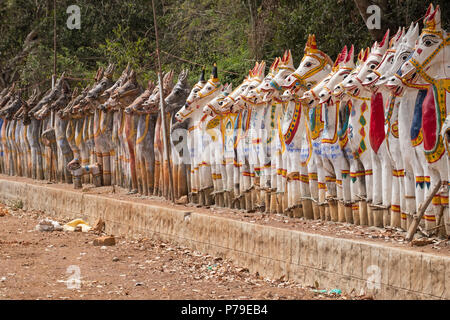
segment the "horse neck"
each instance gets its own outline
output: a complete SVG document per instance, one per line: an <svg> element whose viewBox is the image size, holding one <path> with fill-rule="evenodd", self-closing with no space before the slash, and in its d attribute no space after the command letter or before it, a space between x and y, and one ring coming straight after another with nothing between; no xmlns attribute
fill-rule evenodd
<svg viewBox="0 0 450 320"><path fill-rule="evenodd" d="M350 116L350 118L349 122L353 124L354 127L358 127L359 128L363 126L367 128L369 128L370 116L369 108L370 106L370 100L364 100L353 98L352 99L352 106L351 113L355 112L355 116ZM365 120L365 124L363 125L361 123L362 116L363 116ZM356 130L356 132L359 136L359 130Z"/></svg>
<svg viewBox="0 0 450 320"><path fill-rule="evenodd" d="M450 79L449 75L450 71L450 46L448 45L443 48L442 56L435 56L432 60L436 61L437 63L432 64L426 72L426 74L434 80L446 79ZM443 63L438 63L441 62Z"/></svg>
<svg viewBox="0 0 450 320"><path fill-rule="evenodd" d="M203 111L204 106L209 102L209 100L204 102L195 110L194 110L188 119L185 120L188 120L189 118L189 126L196 126L200 124L200 121L203 117L204 116Z"/></svg>
<svg viewBox="0 0 450 320"><path fill-rule="evenodd" d="M64 119L58 116L56 116L55 119L55 128L57 128L59 130L65 130L66 127L68 122L67 119Z"/></svg>
<svg viewBox="0 0 450 320"><path fill-rule="evenodd" d="M324 130L325 130L330 133L330 132L334 134L337 130L338 114L339 114L340 102L339 100L335 101L334 102L334 98L330 99L331 104L327 104L323 103L322 106L322 115L325 119L325 125Z"/></svg>
<svg viewBox="0 0 450 320"><path fill-rule="evenodd" d="M396 98L399 104L398 111L401 115L401 117L399 117L400 122L404 123L406 122L410 127L413 116L415 107L415 101L416 101L419 90L412 88L406 87L403 92L402 96Z"/></svg>

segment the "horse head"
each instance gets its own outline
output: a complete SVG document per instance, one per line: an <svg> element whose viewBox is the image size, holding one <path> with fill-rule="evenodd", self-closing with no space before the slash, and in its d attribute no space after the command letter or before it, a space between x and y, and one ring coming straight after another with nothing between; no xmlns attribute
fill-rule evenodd
<svg viewBox="0 0 450 320"><path fill-rule="evenodd" d="M134 70L132 70L124 83L118 88L113 93L110 98L116 101L119 107L124 108L133 102L136 97L141 94L142 90L141 86L138 83L136 73Z"/></svg>
<svg viewBox="0 0 450 320"><path fill-rule="evenodd" d="M256 88L248 92L247 97L253 100L254 103L266 103L270 102L271 96L273 91L275 90L270 84L272 80L278 72L278 66L280 65L281 59L279 56L273 62L266 77L262 81L260 85Z"/></svg>
<svg viewBox="0 0 450 320"><path fill-rule="evenodd" d="M369 91L371 87L363 84L367 77L377 72L376 70L379 66L381 62L384 57L389 45L389 34L390 30L388 29L385 34L381 43L375 42L372 46L364 64L361 67L357 75L354 77L357 82L357 86Z"/></svg>
<svg viewBox="0 0 450 320"><path fill-rule="evenodd" d="M345 79L339 84L335 87L334 92L335 96L341 95L345 90L345 93L351 95L356 96L360 93L363 88L360 81L356 78L362 68L367 61L369 54L369 48L364 49L366 50L362 49L358 55L357 62L355 67Z"/></svg>
<svg viewBox="0 0 450 320"><path fill-rule="evenodd" d="M103 92L99 97L101 105L102 104L104 104L113 93L118 88L125 82L131 70L130 68L130 64L129 62L124 70L123 70L121 75L114 84L104 91Z"/></svg>
<svg viewBox="0 0 450 320"><path fill-rule="evenodd" d="M178 81L177 82L170 93L165 99L166 109L167 112L172 112L176 109L180 109L180 106L184 105L190 93L189 85L187 81L188 73L187 69L181 72L178 77Z"/></svg>
<svg viewBox="0 0 450 320"><path fill-rule="evenodd" d="M295 71L292 55L290 50L285 50L283 57L279 61L277 67L277 71L269 83L266 83L259 89L266 92L266 96L265 99L269 98L269 96L279 95L282 94L283 88L287 83L287 80L291 74Z"/></svg>
<svg viewBox="0 0 450 320"><path fill-rule="evenodd" d="M378 86L385 85L386 88L390 90L392 94L398 96L402 95L405 88L405 84L400 75L399 77L398 71L405 62L406 62L413 52L416 41L419 35L419 30L418 23L410 27L407 33L403 36L401 41L397 48L394 56L392 64L391 69L386 72L380 79L376 84ZM408 81L415 81L418 77L416 72Z"/></svg>
<svg viewBox="0 0 450 320"><path fill-rule="evenodd" d="M319 100L319 104L327 101L331 98L339 100L342 96L338 96L332 95L335 89L349 74L353 70L355 66L354 61L354 46L352 45L349 51L345 45L341 52L338 56L334 64L332 69L331 76L326 84L322 88L322 89L318 94Z"/></svg>
<svg viewBox="0 0 450 320"><path fill-rule="evenodd" d="M250 71L249 76L249 81L244 91L240 94L236 100L236 102L233 106L233 112L236 112L245 108L252 105L257 105L253 102L254 98L250 94L250 92L255 90L261 84L264 79L264 76L266 64L263 60L261 63L256 62L255 67Z"/></svg>
<svg viewBox="0 0 450 320"><path fill-rule="evenodd" d="M387 74L392 68L395 54L398 47L402 41L405 32L404 28L399 28L399 29L392 39L389 42L389 46L377 67L371 71L369 71L365 79L363 79L362 85L372 91L376 91L380 87L375 84L381 79L384 80L390 75ZM413 25L412 23L408 33L412 30Z"/></svg>
<svg viewBox="0 0 450 320"><path fill-rule="evenodd" d="M54 87L48 91L44 96L30 112L30 115L37 117L39 111L39 117L41 118L49 114L51 104L60 97L63 90L68 87L67 82L64 77L64 72L56 83Z"/></svg>
<svg viewBox="0 0 450 320"><path fill-rule="evenodd" d="M93 108L105 101L106 99L103 98L102 95L107 89L111 87L114 83L112 79L114 73L115 65L111 63L104 72L102 67L98 69L95 79L95 83L92 89L89 91L84 100L85 100L84 106Z"/></svg>
<svg viewBox="0 0 450 320"><path fill-rule="evenodd" d="M228 84L225 84L222 88L219 95L217 96L208 103L207 103L203 109L203 114L207 115L211 117L214 117L221 114L221 108L224 103L225 98L232 92L232 83Z"/></svg>
<svg viewBox="0 0 450 320"><path fill-rule="evenodd" d="M448 78L447 73L448 73L450 57L448 48L450 41L446 31L441 28L441 13L439 5L434 10L431 3L424 19L425 27L416 43L414 52L412 54L409 60L403 64L398 73L404 80L410 81L413 75L417 72L424 79L428 82L432 82L432 78L429 75L443 74L441 78Z"/></svg>
<svg viewBox="0 0 450 320"><path fill-rule="evenodd" d="M299 91L303 92L312 88L327 75L331 72L333 63L329 56L317 48L317 45L315 35L309 35L304 51L304 55L299 66L286 80L282 86L286 89L289 89L295 93Z"/></svg>
<svg viewBox="0 0 450 320"><path fill-rule="evenodd" d="M203 87L195 93L192 91L199 89L200 86L197 87L198 83L195 85L184 106L176 113L175 118L177 121L181 122L188 118L192 116L192 115L196 109L200 108L200 105L215 98L220 92L223 86L222 86L218 77L217 66L214 64L212 73L210 78L207 82L203 84ZM202 69L202 74L199 82L203 83L204 78L204 74Z"/></svg>

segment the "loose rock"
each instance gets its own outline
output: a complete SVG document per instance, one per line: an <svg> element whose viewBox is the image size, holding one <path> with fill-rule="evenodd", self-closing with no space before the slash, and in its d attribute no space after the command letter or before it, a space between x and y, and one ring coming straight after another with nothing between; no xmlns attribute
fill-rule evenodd
<svg viewBox="0 0 450 320"><path fill-rule="evenodd" d="M95 239L94 238L93 245L96 246L112 246L116 244L115 237L113 236L102 236L104 237L99 237Z"/></svg>

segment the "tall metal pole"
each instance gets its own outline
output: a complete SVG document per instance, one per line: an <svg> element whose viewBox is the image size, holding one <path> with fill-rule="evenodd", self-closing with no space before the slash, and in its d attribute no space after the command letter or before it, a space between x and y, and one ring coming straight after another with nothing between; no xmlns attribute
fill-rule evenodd
<svg viewBox="0 0 450 320"><path fill-rule="evenodd" d="M165 116L164 106L163 85L163 81L161 69L160 55L159 48L159 42L158 33L154 0L152 0L152 4L154 23L156 43L156 52L158 64L158 77L159 81L160 101L160 107L162 127L163 132L164 146L166 157L168 161L169 181L169 188L170 192L169 197L170 200L175 201L175 196L174 191L172 170L170 158L169 146L169 142L167 134L167 130Z"/></svg>

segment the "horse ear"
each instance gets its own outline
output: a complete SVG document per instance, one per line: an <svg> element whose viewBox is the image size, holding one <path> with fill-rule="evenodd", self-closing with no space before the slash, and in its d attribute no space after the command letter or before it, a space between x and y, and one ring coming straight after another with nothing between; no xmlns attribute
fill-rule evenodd
<svg viewBox="0 0 450 320"><path fill-rule="evenodd" d="M261 61L260 66L258 71L258 75L261 80L264 78L265 73L265 69L266 65L265 61Z"/></svg>
<svg viewBox="0 0 450 320"><path fill-rule="evenodd" d="M98 69L96 74L94 78L94 81L97 82L100 80L103 74L103 69L102 67L98 67L100 68Z"/></svg>
<svg viewBox="0 0 450 320"><path fill-rule="evenodd" d="M335 63L335 66L338 66L340 63L345 62L348 52L347 46L345 45L341 52L338 56Z"/></svg>
<svg viewBox="0 0 450 320"><path fill-rule="evenodd" d="M279 57L277 57L274 63L274 67L273 71L275 72L278 68L279 64L281 60L281 58Z"/></svg>
<svg viewBox="0 0 450 320"><path fill-rule="evenodd" d="M183 69L179 75L178 80L181 83L185 84L187 79L188 74L188 70L187 69Z"/></svg>
<svg viewBox="0 0 450 320"><path fill-rule="evenodd" d="M72 100L76 98L78 95L78 91L79 91L78 87L75 87L72 93Z"/></svg>
<svg viewBox="0 0 450 320"><path fill-rule="evenodd" d="M167 87L172 86L173 79L173 75L174 71L172 70L170 71L164 76L163 81L164 87Z"/></svg>
<svg viewBox="0 0 450 320"><path fill-rule="evenodd" d="M427 9L424 20L424 25L425 23L425 22L428 16L434 11L433 5L434 4L430 3Z"/></svg>
<svg viewBox="0 0 450 320"><path fill-rule="evenodd" d="M378 43L379 42L375 41L372 46L371 49L371 50L375 50L378 45Z"/></svg>
<svg viewBox="0 0 450 320"><path fill-rule="evenodd" d="M441 29L441 18L440 7L441 6L437 5L435 10L426 17L424 22L425 24L426 30L436 31L440 31Z"/></svg>
<svg viewBox="0 0 450 320"><path fill-rule="evenodd" d="M309 50L310 46L311 38L311 33L310 35L309 33L308 38L305 45L304 51L305 53Z"/></svg>
<svg viewBox="0 0 450 320"><path fill-rule="evenodd" d="M364 51L363 61L366 62L367 59L370 51L369 52L369 48L365 48L367 49Z"/></svg>
<svg viewBox="0 0 450 320"><path fill-rule="evenodd" d="M257 61L256 60L254 68L251 70L252 76L256 76L257 75L257 71L259 67L259 62Z"/></svg>
<svg viewBox="0 0 450 320"><path fill-rule="evenodd" d="M414 28L411 34L411 38L412 36L415 41L418 38L419 34L419 25L420 24L416 23Z"/></svg>
<svg viewBox="0 0 450 320"><path fill-rule="evenodd" d="M224 83L226 84L222 86L221 91L222 93L226 92L226 91L228 84L229 83Z"/></svg>
<svg viewBox="0 0 450 320"><path fill-rule="evenodd" d="M381 50L386 50L388 45L388 40L386 39L389 39L390 29L387 29L387 30L381 42L378 46Z"/></svg>
<svg viewBox="0 0 450 320"><path fill-rule="evenodd" d="M314 33L311 38L311 42L310 45L311 49L316 50L317 50L317 46L316 37Z"/></svg>
<svg viewBox="0 0 450 320"><path fill-rule="evenodd" d="M353 62L354 56L354 46L353 43L348 53L347 54L345 61L346 64L351 61Z"/></svg>
<svg viewBox="0 0 450 320"><path fill-rule="evenodd" d="M289 48L288 53L288 61L287 65L293 68L294 67L293 62L292 53L291 55L291 51Z"/></svg>
<svg viewBox="0 0 450 320"><path fill-rule="evenodd" d="M114 71L115 66L114 64L110 64L107 68L104 74L104 76L110 79L112 78Z"/></svg>
<svg viewBox="0 0 450 320"><path fill-rule="evenodd" d="M135 80L136 78L136 71L133 69L131 69L131 71L128 78L130 79L128 80Z"/></svg>

